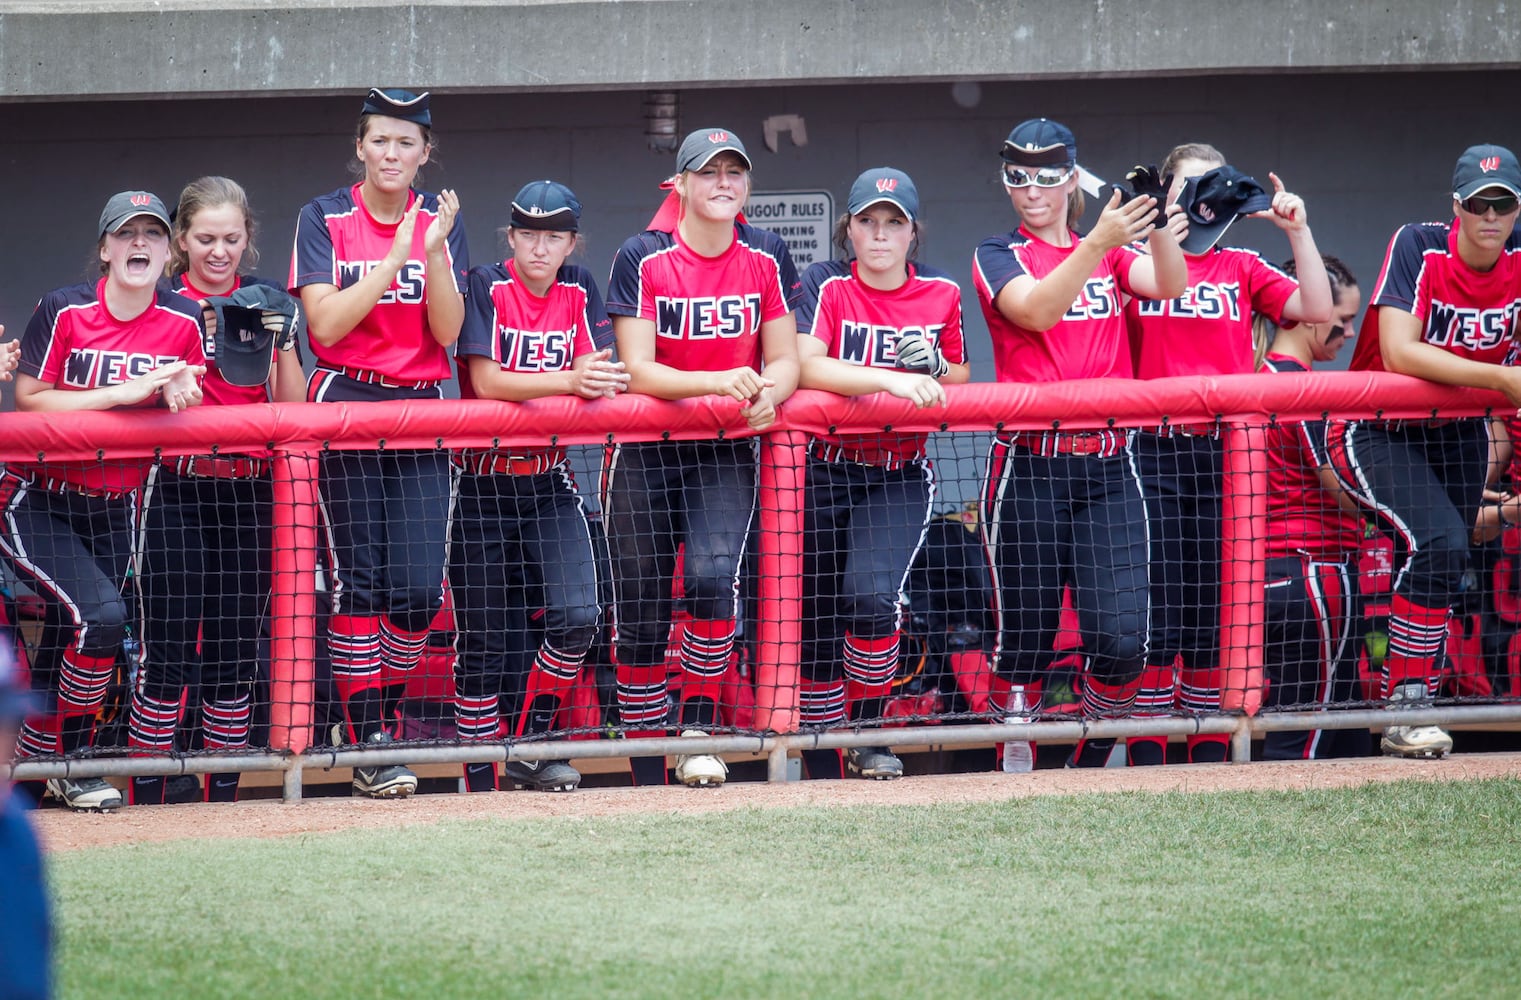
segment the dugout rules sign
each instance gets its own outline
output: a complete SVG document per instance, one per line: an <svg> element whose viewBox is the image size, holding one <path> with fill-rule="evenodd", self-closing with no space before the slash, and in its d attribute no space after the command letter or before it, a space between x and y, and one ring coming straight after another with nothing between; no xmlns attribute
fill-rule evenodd
<svg viewBox="0 0 1521 1000"><path fill-rule="evenodd" d="M813 262L830 259L830 235L835 213L832 195L824 191L785 191L781 192L753 192L744 209L745 218L752 224L772 231L786 240L795 266L800 275Z"/></svg>

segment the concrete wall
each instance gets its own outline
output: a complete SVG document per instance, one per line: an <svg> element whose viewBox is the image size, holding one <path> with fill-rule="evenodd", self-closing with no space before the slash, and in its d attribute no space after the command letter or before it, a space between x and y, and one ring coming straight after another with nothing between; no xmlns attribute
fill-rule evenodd
<svg viewBox="0 0 1521 1000"><path fill-rule="evenodd" d="M962 280L974 379L992 379L991 346L968 280L971 250L982 237L1011 228L1016 221L997 175L997 149L1013 122L1042 114L1073 126L1084 164L1112 178L1137 161L1157 161L1178 141L1205 140L1220 146L1237 166L1262 178L1272 169L1305 198L1321 249L1343 256L1369 289L1391 232L1404 221L1449 218L1451 164L1467 144L1489 140L1521 147L1521 114L1509 98L1521 90L1521 72L1509 71L1374 73L981 83L975 107L956 102L949 82L708 89L682 92L682 129L720 123L739 132L755 156L755 190L828 189L840 207L857 171L886 163L907 170L919 183L928 233L922 258ZM0 274L0 322L17 335L42 292L90 274L99 210L111 192L130 187L148 187L172 202L184 182L203 173L225 173L245 183L261 220L259 273L283 278L288 270L293 221L305 200L346 183L361 91L337 97L0 104L0 165L9 187L7 267ZM439 95L434 106L440 145L424 186L457 188L476 263L498 256L508 200L525 181L548 176L570 183L583 200L588 265L603 279L620 240L644 225L661 197L656 185L672 170L672 156L651 154L644 146L641 91L520 95ZM760 123L775 113L804 116L809 144L764 150ZM1269 223L1248 221L1231 231L1230 240L1283 260L1288 245Z"/></svg>
<svg viewBox="0 0 1521 1000"><path fill-rule="evenodd" d="M438 90L485 92L639 88L665 84L696 87L889 79L1028 79L1515 66L1521 42L1521 12L1504 0L1452 4L1407 0L1329 4L1321 0L1146 0L1142 2L1003 0L622 0L507 0L503 2L309 2L275 6L260 0L158 0L150 4L117 0L0 1L0 92L12 98L59 99L105 96L314 94L361 89L379 81L418 81Z"/></svg>

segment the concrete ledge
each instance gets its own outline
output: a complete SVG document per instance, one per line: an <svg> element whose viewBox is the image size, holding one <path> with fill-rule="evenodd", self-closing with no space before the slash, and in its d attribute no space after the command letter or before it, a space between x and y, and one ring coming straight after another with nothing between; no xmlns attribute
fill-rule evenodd
<svg viewBox="0 0 1521 1000"><path fill-rule="evenodd" d="M0 2L0 96L11 100L348 94L379 82L461 93L794 84L881 80L1004 80L1359 70L1507 68L1521 65L1521 5L1493 0L1458 5L1396 0L1330 9L1316 0L1287 0L1279 4L1223 0L1201 9L1191 0L1119 4L1096 0L1051 4L1014 0L879 0L859 3L810 0L507 0L503 2L315 2L279 5L253 0L134 2L75 0Z"/></svg>

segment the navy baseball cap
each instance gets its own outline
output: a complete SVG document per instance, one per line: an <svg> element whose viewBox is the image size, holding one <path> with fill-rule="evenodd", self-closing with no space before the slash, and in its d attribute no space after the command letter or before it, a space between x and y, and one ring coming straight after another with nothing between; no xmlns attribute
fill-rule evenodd
<svg viewBox="0 0 1521 1000"><path fill-rule="evenodd" d="M1482 144L1469 147L1458 159L1453 176L1453 195L1456 200L1462 201L1487 188L1496 187L1504 189L1521 198L1521 168L1514 153L1504 147L1491 144Z"/></svg>
<svg viewBox="0 0 1521 1000"><path fill-rule="evenodd" d="M572 191L564 185L550 180L533 181L524 186L513 199L511 205L511 225L516 228L574 232L578 230L581 205Z"/></svg>
<svg viewBox="0 0 1521 1000"><path fill-rule="evenodd" d="M698 129L688 134L679 147L676 160L677 173L700 169L720 153L727 151L736 153L743 161L746 169L752 169L752 164L744 145L730 130L713 127Z"/></svg>
<svg viewBox="0 0 1521 1000"><path fill-rule="evenodd" d="M9 626L0 626L0 722L20 722L26 715L44 711L40 697L21 685L15 654L15 636Z"/></svg>
<svg viewBox="0 0 1521 1000"><path fill-rule="evenodd" d="M919 209L919 201L915 184L907 174L894 168L882 167L867 170L860 174L850 189L847 210L850 215L856 215L874 204L885 202L896 206L910 222L916 219Z"/></svg>
<svg viewBox="0 0 1521 1000"><path fill-rule="evenodd" d="M100 216L99 231L101 236L117 231L128 221L138 216L149 216L162 222L167 230L172 228L167 207L157 195L144 191L124 191L114 195L108 200Z"/></svg>
<svg viewBox="0 0 1521 1000"><path fill-rule="evenodd" d="M1073 132L1063 124L1044 118L1027 120L1015 126L1003 144L1000 156L1007 162L1029 167L1058 166L1071 166L1077 163L1077 149Z"/></svg>
<svg viewBox="0 0 1521 1000"><path fill-rule="evenodd" d="M429 107L430 95L427 91L419 94L400 88L371 88L365 98L362 114L377 114L412 122L425 127L431 127L431 116Z"/></svg>
<svg viewBox="0 0 1521 1000"><path fill-rule="evenodd" d="M1201 254L1213 247L1238 218L1257 212L1272 209L1272 195L1256 180L1226 164L1186 181L1178 200L1188 217L1189 232L1179 245L1186 253Z"/></svg>

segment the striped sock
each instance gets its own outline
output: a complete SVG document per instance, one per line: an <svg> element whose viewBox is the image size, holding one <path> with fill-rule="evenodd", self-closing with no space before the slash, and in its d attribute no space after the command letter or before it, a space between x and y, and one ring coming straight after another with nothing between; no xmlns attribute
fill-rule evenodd
<svg viewBox="0 0 1521 1000"><path fill-rule="evenodd" d="M681 643L679 657L682 674L682 701L697 698L709 698L715 705L719 702L722 692L722 680L730 664L734 646L735 626L732 620L693 620L686 626Z"/></svg>
<svg viewBox="0 0 1521 1000"><path fill-rule="evenodd" d="M530 716L536 712L549 711L550 717L542 728L534 728L533 732L546 732L553 728L553 717L578 679L585 654L576 655L559 650L547 640L542 644L531 668L515 733L520 737L530 730ZM550 710L540 697L549 699L554 707Z"/></svg>
<svg viewBox="0 0 1521 1000"><path fill-rule="evenodd" d="M70 647L63 653L57 705L59 714L66 717L95 714L103 704L115 665L115 655L91 655Z"/></svg>
<svg viewBox="0 0 1521 1000"><path fill-rule="evenodd" d="M847 632L843 645L843 667L846 680L845 696L848 714L852 718L881 717L881 700L890 694L899 659L899 636L897 632L878 638L862 638Z"/></svg>
<svg viewBox="0 0 1521 1000"><path fill-rule="evenodd" d="M1402 595L1396 593L1391 600L1388 647L1383 666L1383 695L1387 698L1392 690L1408 682L1418 682L1431 689L1436 672L1435 663L1445 644L1449 612L1447 608L1430 608L1414 604Z"/></svg>
<svg viewBox="0 0 1521 1000"><path fill-rule="evenodd" d="M1137 718L1161 718L1169 716L1174 708L1175 690L1174 664L1160 665L1147 664L1142 672L1140 686L1134 703L1133 716ZM1167 739L1161 736L1127 738L1127 755L1130 766L1151 766L1165 763Z"/></svg>
<svg viewBox="0 0 1521 1000"><path fill-rule="evenodd" d="M807 727L825 727L843 723L846 719L845 696L845 683L844 679L832 681L818 681L805 678L800 680L799 700L801 725Z"/></svg>

